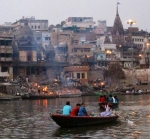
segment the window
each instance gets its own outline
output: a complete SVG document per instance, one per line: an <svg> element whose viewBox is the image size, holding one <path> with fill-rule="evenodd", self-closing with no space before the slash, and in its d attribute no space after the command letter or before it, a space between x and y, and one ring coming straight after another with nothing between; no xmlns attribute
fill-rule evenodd
<svg viewBox="0 0 150 139"><path fill-rule="evenodd" d="M5 53L1 53L1 57L5 57L6 56Z"/></svg>
<svg viewBox="0 0 150 139"><path fill-rule="evenodd" d="M103 56L99 56L102 58L103 58Z"/></svg>
<svg viewBox="0 0 150 139"><path fill-rule="evenodd" d="M35 28L36 30L36 25Z"/></svg>
<svg viewBox="0 0 150 139"><path fill-rule="evenodd" d="M50 37L45 37L45 40L50 40Z"/></svg>
<svg viewBox="0 0 150 139"><path fill-rule="evenodd" d="M77 73L77 79L80 79L80 73Z"/></svg>
<svg viewBox="0 0 150 139"><path fill-rule="evenodd" d="M33 29L33 25L31 28Z"/></svg>
<svg viewBox="0 0 150 139"><path fill-rule="evenodd" d="M82 73L82 79L86 78L85 77L85 73Z"/></svg>
<svg viewBox="0 0 150 139"><path fill-rule="evenodd" d="M83 52L83 50L80 51Z"/></svg>
<svg viewBox="0 0 150 139"><path fill-rule="evenodd" d="M2 66L1 71L4 72L8 71L8 67L3 67Z"/></svg>
<svg viewBox="0 0 150 139"><path fill-rule="evenodd" d="M6 58L11 58L12 57L12 53L7 53L5 54Z"/></svg>
<svg viewBox="0 0 150 139"><path fill-rule="evenodd" d="M40 29L40 26L38 26L38 29Z"/></svg>

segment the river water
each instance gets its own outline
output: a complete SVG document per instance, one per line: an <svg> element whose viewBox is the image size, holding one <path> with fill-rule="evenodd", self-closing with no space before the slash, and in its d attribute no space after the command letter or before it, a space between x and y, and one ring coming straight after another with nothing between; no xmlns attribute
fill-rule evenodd
<svg viewBox="0 0 150 139"><path fill-rule="evenodd" d="M122 95L117 97L120 99L120 105L118 110L115 111L120 114L120 118L114 123L107 124L98 126L92 126L73 128L61 128L50 118L49 113L54 113L65 105L65 102L69 100L71 102L71 106L75 106L79 102L85 102L86 104L87 111L91 112L95 114L99 114L99 107L97 106L98 98L97 96L89 96L74 98L62 98L43 100L23 100L0 102L0 139L51 139L55 138L60 139L58 138L65 139L150 139L150 95Z"/></svg>

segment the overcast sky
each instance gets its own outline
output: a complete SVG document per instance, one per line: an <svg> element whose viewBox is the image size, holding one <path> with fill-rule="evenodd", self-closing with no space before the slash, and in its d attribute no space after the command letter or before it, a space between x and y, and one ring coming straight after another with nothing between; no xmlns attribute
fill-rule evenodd
<svg viewBox="0 0 150 139"><path fill-rule="evenodd" d="M5 22L14 22L18 20L24 16L35 16L36 19L48 19L49 21L49 25L52 24L56 25L62 21L63 21L69 17L93 17L96 22L99 20L107 20L107 26L112 26L114 22L114 20L116 13L116 6L117 0L0 0L0 24L2 24ZM127 28L128 26L126 23L127 20L130 19L136 20L137 22L135 26L140 28L138 29L148 30L150 33L150 0L118 0L119 4L120 2L119 9L119 14L123 24L124 28Z"/></svg>

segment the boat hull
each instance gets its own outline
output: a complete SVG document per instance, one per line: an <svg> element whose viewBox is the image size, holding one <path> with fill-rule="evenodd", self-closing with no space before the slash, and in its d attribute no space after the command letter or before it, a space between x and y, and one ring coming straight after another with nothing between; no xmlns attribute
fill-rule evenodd
<svg viewBox="0 0 150 139"><path fill-rule="evenodd" d="M18 96L14 97L0 97L0 101L6 101L19 100L22 98Z"/></svg>
<svg viewBox="0 0 150 139"><path fill-rule="evenodd" d="M56 98L56 96L52 96L40 95L28 95L30 96L24 95L26 96L21 96L23 100L30 100L43 99L49 99Z"/></svg>
<svg viewBox="0 0 150 139"><path fill-rule="evenodd" d="M76 127L83 126L92 125L96 125L106 123L112 122L116 121L119 116L115 115L116 116L102 117L97 117L81 116L65 116L58 114L50 114L51 117L59 126L64 127Z"/></svg>

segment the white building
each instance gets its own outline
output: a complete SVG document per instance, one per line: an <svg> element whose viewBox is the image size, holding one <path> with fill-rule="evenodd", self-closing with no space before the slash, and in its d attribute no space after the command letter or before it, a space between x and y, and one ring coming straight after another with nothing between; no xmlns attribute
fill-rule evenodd
<svg viewBox="0 0 150 139"><path fill-rule="evenodd" d="M67 18L63 27L77 27L90 28L94 28L94 26L95 22L94 22L92 17L69 17L68 20Z"/></svg>

